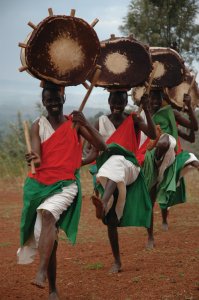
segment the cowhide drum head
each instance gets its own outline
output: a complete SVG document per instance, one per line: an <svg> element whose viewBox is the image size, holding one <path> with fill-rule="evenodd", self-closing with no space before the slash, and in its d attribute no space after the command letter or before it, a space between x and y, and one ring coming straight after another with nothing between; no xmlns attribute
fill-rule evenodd
<svg viewBox="0 0 199 300"><path fill-rule="evenodd" d="M193 108L199 107L199 89L196 81L194 81L194 83L192 87L190 88L192 82L194 75L187 73L183 82L179 85L169 89L167 89L167 92L170 100L176 107L180 109L183 108L184 102L183 104L183 99L185 93L186 95L189 91L189 93L191 97L191 103Z"/></svg>
<svg viewBox="0 0 199 300"><path fill-rule="evenodd" d="M174 50L170 48L156 47L150 47L150 51L152 59L153 62L157 61L158 63L158 67L152 83L153 86L164 87L171 87L175 86L179 84L183 81L185 74L185 69L184 62L179 54Z"/></svg>
<svg viewBox="0 0 199 300"><path fill-rule="evenodd" d="M60 16L50 16L43 20L31 34L27 42L27 47L21 51L21 57L22 65L28 66L28 71L34 76L42 80L48 80L57 84L66 85L77 85L84 82L88 78L95 68L96 62L100 52L100 44L97 36L93 28L83 20L79 18L68 16Z"/></svg>
<svg viewBox="0 0 199 300"><path fill-rule="evenodd" d="M131 89L131 97L134 103L139 105L140 100L141 102L141 97L143 96L146 91L146 88L143 84L142 86L138 86Z"/></svg>
<svg viewBox="0 0 199 300"><path fill-rule="evenodd" d="M152 63L148 49L143 45L134 39L132 38L113 38L101 42L101 53L98 59L97 64L101 66L102 71L96 85L110 89L119 88L130 88L139 84L144 83L147 79L152 69Z"/></svg>

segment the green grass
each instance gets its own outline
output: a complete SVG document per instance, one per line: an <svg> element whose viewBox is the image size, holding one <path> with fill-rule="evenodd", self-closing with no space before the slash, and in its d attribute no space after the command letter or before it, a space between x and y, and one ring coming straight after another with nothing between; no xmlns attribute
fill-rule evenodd
<svg viewBox="0 0 199 300"><path fill-rule="evenodd" d="M101 262L97 262L95 263L91 263L86 265L85 268L89 270L99 270L103 268L104 266Z"/></svg>
<svg viewBox="0 0 199 300"><path fill-rule="evenodd" d="M0 247L4 248L2 247L8 247L13 243L9 242L2 242L0 243Z"/></svg>

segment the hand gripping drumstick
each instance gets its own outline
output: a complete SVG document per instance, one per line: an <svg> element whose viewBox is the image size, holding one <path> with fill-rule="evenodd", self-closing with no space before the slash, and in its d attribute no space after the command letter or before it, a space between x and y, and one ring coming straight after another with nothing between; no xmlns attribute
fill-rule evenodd
<svg viewBox="0 0 199 300"><path fill-rule="evenodd" d="M97 68L92 79L91 85L90 85L88 90L87 91L86 95L85 95L79 108L79 111L82 112L87 101L92 91L92 90L96 83L99 78L99 77L101 73L101 68L98 64L97 67ZM77 127L75 125L72 127L77 129Z"/></svg>
<svg viewBox="0 0 199 300"><path fill-rule="evenodd" d="M153 80L158 67L158 63L156 60L153 64L153 69L150 75L149 81L148 84L146 91L146 94L149 95L151 88L152 82ZM142 112L142 106L143 108L142 103L139 107L137 114L140 116L141 110Z"/></svg>
<svg viewBox="0 0 199 300"><path fill-rule="evenodd" d="M188 90L187 94L190 95L191 90L195 82L198 72L196 72L192 79L191 83ZM185 104L183 104L182 112L183 111L184 113L185 109Z"/></svg>
<svg viewBox="0 0 199 300"><path fill-rule="evenodd" d="M28 153L31 153L31 146L30 139L29 130L28 121L24 121L23 123L24 127L24 132L26 144L27 149ZM35 166L33 161L32 159L30 163L31 165L31 173L34 174L36 173L35 168Z"/></svg>

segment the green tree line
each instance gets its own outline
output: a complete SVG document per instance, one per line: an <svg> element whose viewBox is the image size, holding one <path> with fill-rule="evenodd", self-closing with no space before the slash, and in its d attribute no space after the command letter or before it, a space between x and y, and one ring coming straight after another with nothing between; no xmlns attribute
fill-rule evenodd
<svg viewBox="0 0 199 300"><path fill-rule="evenodd" d="M120 30L126 35L132 34L137 39L150 46L171 47L179 52L189 64L199 60L199 21L197 21L199 16L199 0L131 0L129 6L127 15L123 18L123 23L120 27Z"/></svg>

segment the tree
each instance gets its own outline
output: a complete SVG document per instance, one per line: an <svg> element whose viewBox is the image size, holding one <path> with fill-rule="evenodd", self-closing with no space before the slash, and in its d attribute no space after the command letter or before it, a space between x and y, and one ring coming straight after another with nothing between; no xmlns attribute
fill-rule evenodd
<svg viewBox="0 0 199 300"><path fill-rule="evenodd" d="M154 0L133 0L130 2L128 14L123 20L123 25L120 26L120 30L127 35L133 34L137 39L152 46L171 47L178 51L190 64L193 60L199 60L199 26L196 22L199 10L199 1L197 0Z"/></svg>
<svg viewBox="0 0 199 300"><path fill-rule="evenodd" d="M22 118L20 111L17 115L17 119L16 123L10 123L10 128L9 133L8 133L2 138L0 146L0 178L13 178L17 176L22 176L20 175L25 174L25 170L27 169L26 164L24 157L26 150Z"/></svg>

